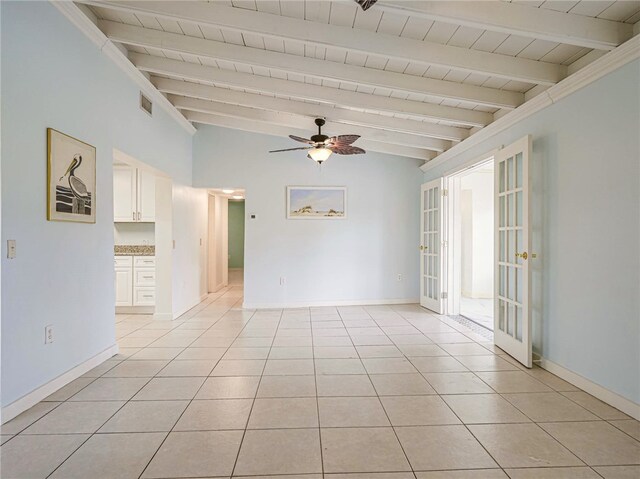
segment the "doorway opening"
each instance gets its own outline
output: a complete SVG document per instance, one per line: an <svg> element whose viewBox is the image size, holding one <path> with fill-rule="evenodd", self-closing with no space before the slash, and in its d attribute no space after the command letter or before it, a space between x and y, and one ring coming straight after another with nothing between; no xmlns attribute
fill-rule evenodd
<svg viewBox="0 0 640 479"><path fill-rule="evenodd" d="M224 189L209 189L209 231L208 258L209 293L222 293L229 297L243 296L244 274L245 212L245 193L243 189L224 188Z"/></svg>
<svg viewBox="0 0 640 479"><path fill-rule="evenodd" d="M495 213L494 196L494 162L492 157L447 178L449 202L447 225L449 247L448 276L449 280L448 315L461 316L493 332L494 324L494 217Z"/></svg>
<svg viewBox="0 0 640 479"><path fill-rule="evenodd" d="M131 317L143 320L144 316L133 317L132 315L153 315L153 319L173 320L171 263L172 247L172 183L170 178L160 171L114 148L113 155L113 213L114 235L114 279L116 320Z"/></svg>

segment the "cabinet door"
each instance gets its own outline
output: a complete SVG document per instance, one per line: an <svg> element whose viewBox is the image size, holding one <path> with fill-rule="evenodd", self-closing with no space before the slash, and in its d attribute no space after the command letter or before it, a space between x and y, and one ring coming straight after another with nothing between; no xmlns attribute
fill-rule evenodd
<svg viewBox="0 0 640 479"><path fill-rule="evenodd" d="M138 183L138 194L137 199L138 211L137 220L144 222L155 222L155 174L139 169L137 173Z"/></svg>
<svg viewBox="0 0 640 479"><path fill-rule="evenodd" d="M113 168L114 222L131 222L136 221L137 216L136 209L136 169L128 166L115 165Z"/></svg>
<svg viewBox="0 0 640 479"><path fill-rule="evenodd" d="M133 306L133 272L132 268L115 268L115 287L116 297L115 306Z"/></svg>

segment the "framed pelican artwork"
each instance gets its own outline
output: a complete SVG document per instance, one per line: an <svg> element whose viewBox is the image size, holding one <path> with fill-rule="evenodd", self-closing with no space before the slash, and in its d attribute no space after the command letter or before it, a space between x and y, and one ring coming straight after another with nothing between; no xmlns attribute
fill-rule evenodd
<svg viewBox="0 0 640 479"><path fill-rule="evenodd" d="M95 195L96 185L96 148L90 145L51 128L47 128L47 137L48 184L47 193L47 220L52 221L60 221L90 223L96 223L96 199Z"/></svg>

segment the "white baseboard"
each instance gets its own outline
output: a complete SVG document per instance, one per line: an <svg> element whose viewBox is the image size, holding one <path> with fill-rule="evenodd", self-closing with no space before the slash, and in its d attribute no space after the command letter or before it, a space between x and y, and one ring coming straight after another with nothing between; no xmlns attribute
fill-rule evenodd
<svg viewBox="0 0 640 479"><path fill-rule="evenodd" d="M640 421L640 405L630 400L571 371L547 359L541 357L538 364L544 369L552 373L613 407Z"/></svg>
<svg viewBox="0 0 640 479"><path fill-rule="evenodd" d="M155 306L117 306L115 310L117 314L153 314L155 310Z"/></svg>
<svg viewBox="0 0 640 479"><path fill-rule="evenodd" d="M205 299L207 299L208 295L207 293L206 295L204 295L199 299L195 301L189 306L185 308L184 307L181 311L175 312L173 313L173 317L168 319L177 319L184 315L200 304Z"/></svg>
<svg viewBox="0 0 640 479"><path fill-rule="evenodd" d="M257 309L292 308L311 307L334 306L356 306L379 305L414 304L419 303L419 298L407 298L405 299L388 299L366 300L313 301L296 301L276 303L253 303L243 302L243 309Z"/></svg>
<svg viewBox="0 0 640 479"><path fill-rule="evenodd" d="M118 353L120 348L115 344L73 368L6 406L1 409L1 419L3 424L27 410L58 390Z"/></svg>
<svg viewBox="0 0 640 479"><path fill-rule="evenodd" d="M205 301L208 297L208 294L210 293L206 293L202 295L201 294L200 301L201 302Z"/></svg>
<svg viewBox="0 0 640 479"><path fill-rule="evenodd" d="M209 294L211 294L216 293L222 289L226 286L224 283L220 283L220 284L213 287L211 289L209 292Z"/></svg>

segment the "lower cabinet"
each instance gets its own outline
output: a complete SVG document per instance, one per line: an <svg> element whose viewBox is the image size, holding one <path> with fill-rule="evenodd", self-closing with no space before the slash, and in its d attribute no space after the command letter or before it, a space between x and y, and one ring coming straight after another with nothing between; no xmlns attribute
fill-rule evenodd
<svg viewBox="0 0 640 479"><path fill-rule="evenodd" d="M155 257L149 256L115 256L115 278L116 306L155 306Z"/></svg>
<svg viewBox="0 0 640 479"><path fill-rule="evenodd" d="M116 256L114 261L115 267L115 291L116 295L115 306L133 306L133 257L129 256Z"/></svg>

